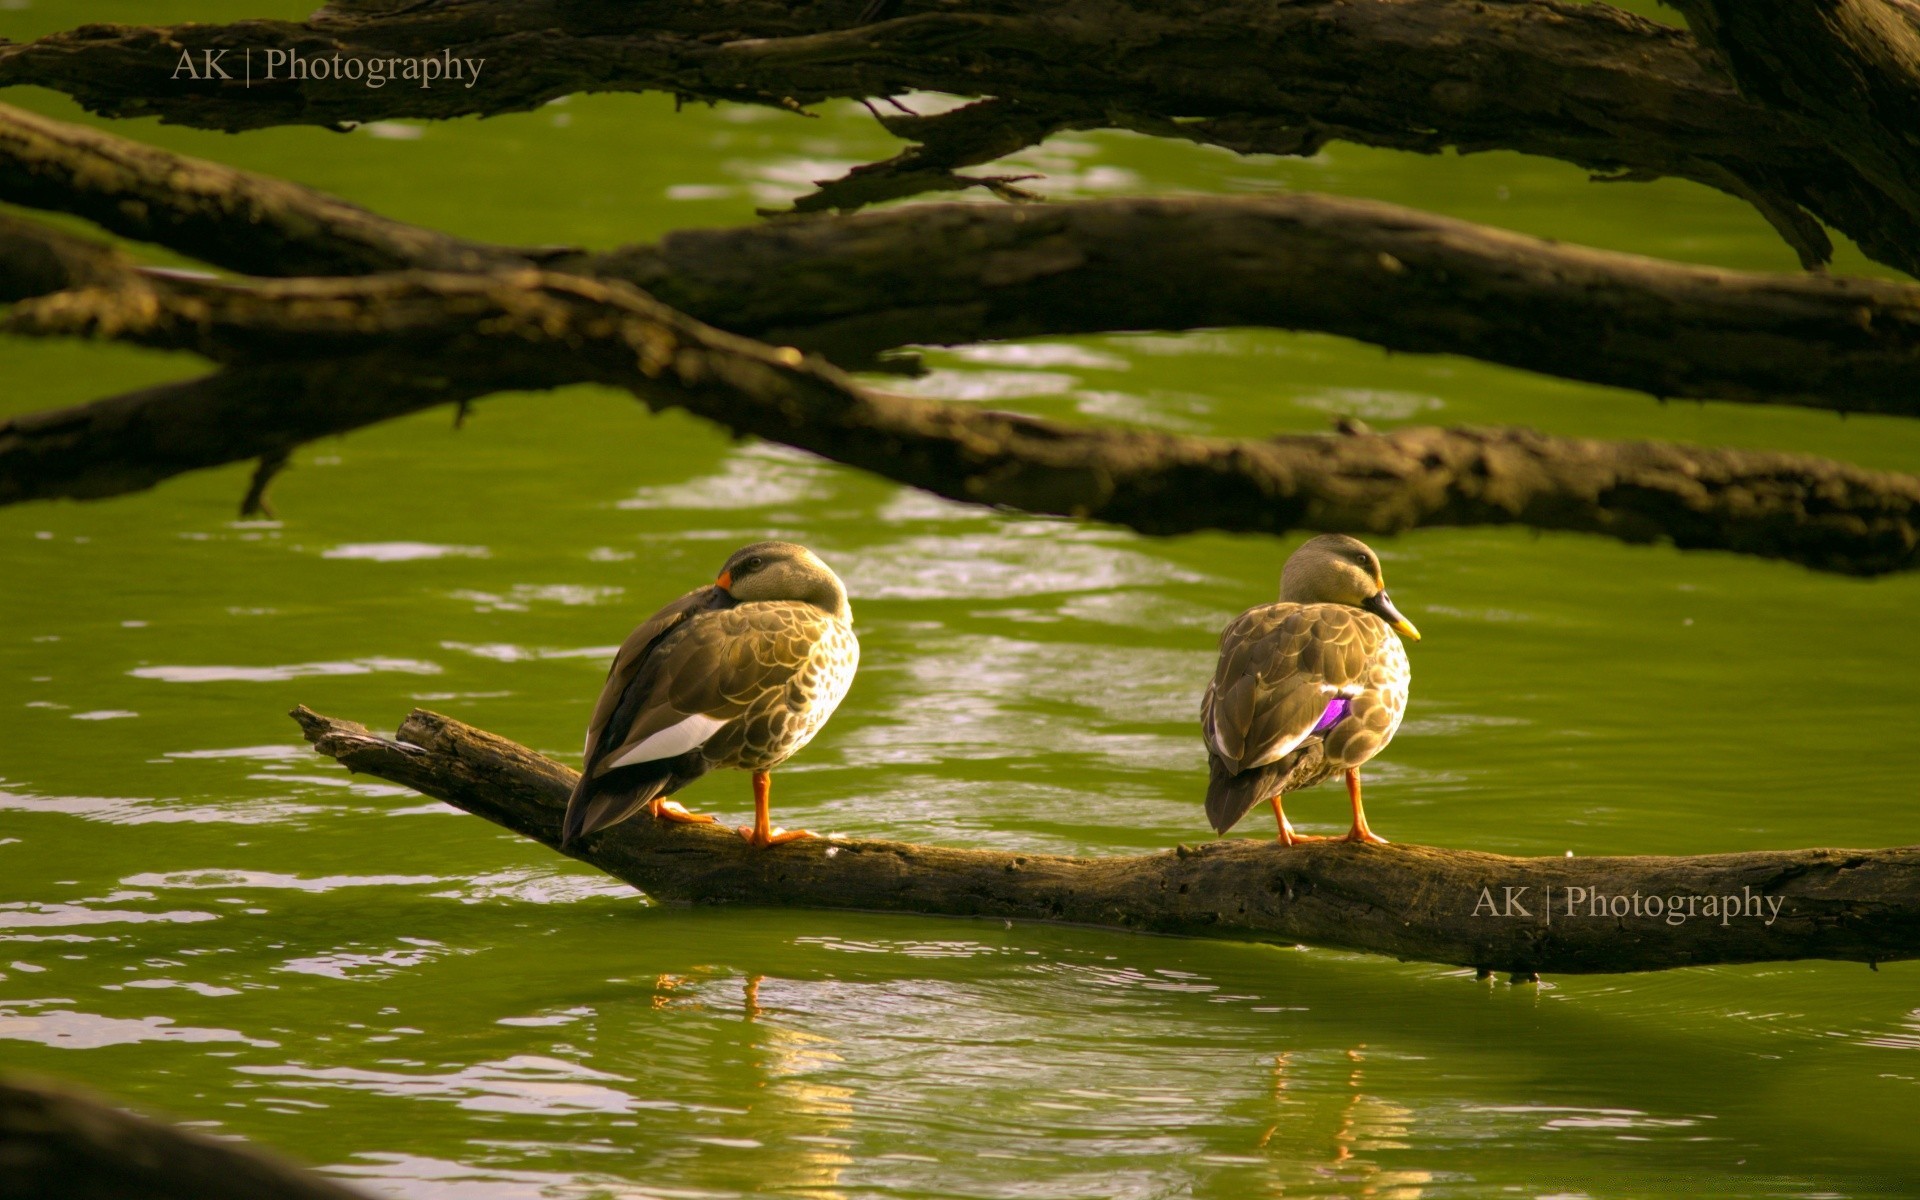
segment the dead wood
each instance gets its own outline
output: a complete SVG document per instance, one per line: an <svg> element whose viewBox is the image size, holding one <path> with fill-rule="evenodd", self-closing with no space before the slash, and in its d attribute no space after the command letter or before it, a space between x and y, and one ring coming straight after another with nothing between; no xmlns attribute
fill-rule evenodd
<svg viewBox="0 0 1920 1200"><path fill-rule="evenodd" d="M756 852L730 831L629 820L562 851L665 902L843 909L1061 922L1157 933L1324 946L1518 974L1631 972L1708 964L1822 958L1873 963L1920 956L1920 847L1862 851L1821 849L1673 857L1520 858L1423 846L1320 843L1283 847L1261 838L1216 842L1143 856L1077 857L944 848L889 841L819 839ZM423 709L412 712L393 739L301 707L292 713L315 748L350 768L416 789L558 850L561 816L576 772L506 739ZM1674 923L1665 914L1671 897L1737 897L1739 916L1695 916ZM1661 915L1649 915L1647 897L1660 897ZM1607 896L1603 916L1594 916L1594 896ZM1588 892L1568 908L1569 887ZM1613 896L1629 905L1617 916Z"/></svg>
<svg viewBox="0 0 1920 1200"><path fill-rule="evenodd" d="M1920 480L1797 454L1561 438L1515 429L1431 429L1238 441L1058 422L870 390L822 360L714 330L623 284L528 269L511 275L397 273L361 278L231 284L140 276L135 286L70 290L16 304L0 330L43 336L102 336L202 354L233 367L207 379L0 423L0 502L129 491L186 468L282 454L290 445L486 391L593 382L624 388L654 408L671 407L961 502L1106 521L1161 536L1204 529L1277 533L1300 529L1395 533L1418 527L1511 524L1750 553L1858 575L1910 569L1920 557Z"/></svg>
<svg viewBox="0 0 1920 1200"><path fill-rule="evenodd" d="M1152 197L1038 205L925 204L850 217L676 232L654 245L555 259L550 267L631 281L680 309L749 336L859 364L892 347L1115 331L1245 326L1323 331L1403 352L1450 353L1650 394L1920 415L1920 286L1818 275L1779 275L1701 267L1563 244L1376 202L1306 194L1253 197Z"/></svg>
<svg viewBox="0 0 1920 1200"><path fill-rule="evenodd" d="M1145 3L1134 0L1008 0L981 10L934 0L905 0L888 20L862 24L863 0L771 5L762 0L530 3L519 0L429 0L425 3L338 3L306 22L260 20L169 28L95 25L0 50L0 84L32 83L66 92L94 111L227 129L517 112L576 91L650 91L795 108L836 97L887 97L918 89L1007 102L999 131L983 137L978 114L932 118L911 133L922 145L887 167L833 186L810 204L852 205L895 194L914 180L954 187L953 167L1038 140L1056 129L1107 126L1223 146L1241 153L1310 154L1332 139L1428 153L1506 149L1561 159L1616 178L1685 177L1751 201L1811 265L1831 253L1822 222L1844 231L1877 259L1913 273L1920 265L1920 226L1911 194L1883 175L1865 173L1818 132L1736 90L1721 64L1689 34L1605 6L1542 0L1326 0ZM426 87L260 78L267 50L318 58L440 54L488 60L481 84ZM221 82L174 78L182 51L228 50L230 67L252 51L252 77Z"/></svg>
<svg viewBox="0 0 1920 1200"><path fill-rule="evenodd" d="M1251 326L1327 331L1404 352L1450 353L1665 396L1792 404L1852 411L1920 414L1920 286L1887 282L1716 270L1566 245L1374 202L1315 196L1136 198L1037 206L923 205L881 213L671 234L660 243L599 253L497 247L398 222L310 189L0 106L0 199L87 216L115 232L251 275L343 275L409 269L473 272L544 268L635 284L698 320L861 367L892 347L1105 331ZM48 231L37 247L23 222L0 225L0 297L14 298L102 277L46 273L47 261L80 253L78 239Z"/></svg>
<svg viewBox="0 0 1920 1200"><path fill-rule="evenodd" d="M213 1138L131 1113L65 1087L13 1077L0 1079L0 1200L368 1200L366 1194L336 1183L244 1144Z"/></svg>

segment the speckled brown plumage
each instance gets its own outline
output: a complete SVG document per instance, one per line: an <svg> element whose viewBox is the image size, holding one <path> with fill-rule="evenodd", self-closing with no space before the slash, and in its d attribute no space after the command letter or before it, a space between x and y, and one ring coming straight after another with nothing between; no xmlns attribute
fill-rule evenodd
<svg viewBox="0 0 1920 1200"><path fill-rule="evenodd" d="M1410 691L1410 665L1403 646L1387 619L1358 605L1374 604L1412 630L1387 599L1372 552L1355 540L1320 538L1308 545L1332 543L1362 577L1356 592L1367 592L1356 603L1284 601L1248 609L1223 630L1219 661L1202 703L1202 729L1211 767L1206 812L1215 830L1225 833L1257 802L1320 783L1335 774L1356 770L1386 747L1401 723ZM1291 833L1282 821L1283 841Z"/></svg>
<svg viewBox="0 0 1920 1200"><path fill-rule="evenodd" d="M744 600L718 584L696 589L663 608L631 634L618 652L588 727L582 777L569 804L568 839L614 824L718 767L768 773L806 745L822 728L848 690L858 665L859 649L840 581L819 564L832 586L813 599ZM729 579L735 562L755 561L751 552L784 543L767 543L737 552L721 579ZM648 754L649 745L671 753Z"/></svg>

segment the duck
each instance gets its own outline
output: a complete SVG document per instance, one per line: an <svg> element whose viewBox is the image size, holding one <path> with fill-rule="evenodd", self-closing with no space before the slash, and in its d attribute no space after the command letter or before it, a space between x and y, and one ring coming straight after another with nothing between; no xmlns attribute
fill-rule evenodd
<svg viewBox="0 0 1920 1200"><path fill-rule="evenodd" d="M569 798L562 829L562 848L643 812L655 821L713 825L717 818L692 812L669 797L711 770L726 768L750 771L755 805L754 823L737 830L756 849L816 836L810 831L775 828L770 817L771 772L812 741L845 698L858 668L859 650L847 589L837 574L806 546L765 540L734 551L715 579L668 604L635 629L616 653L587 730L582 772Z"/></svg>
<svg viewBox="0 0 1920 1200"><path fill-rule="evenodd" d="M1368 826L1362 802L1361 767L1389 744L1400 726L1410 694L1410 664L1401 638L1419 641L1419 632L1390 599L1377 553L1360 540L1340 533L1311 537L1283 565L1279 602L1247 609L1223 630L1217 667L1203 698L1200 723L1210 766L1205 812L1216 833L1226 834L1257 802L1271 801L1281 845L1330 839L1297 834L1283 811L1282 796L1344 773L1352 811L1348 842L1385 844Z"/></svg>

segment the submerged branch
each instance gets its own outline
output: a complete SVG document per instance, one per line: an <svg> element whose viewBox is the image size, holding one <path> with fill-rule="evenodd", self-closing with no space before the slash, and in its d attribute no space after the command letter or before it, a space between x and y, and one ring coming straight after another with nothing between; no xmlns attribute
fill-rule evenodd
<svg viewBox="0 0 1920 1200"><path fill-rule="evenodd" d="M1251 838L1148 855L1100 858L964 850L886 841L818 839L757 852L729 831L635 819L562 851L666 902L844 909L1064 922L1155 933L1316 945L1526 974L1629 972L1708 964L1820 958L1876 963L1920 955L1920 848L1858 851L1828 849L1677 857L1522 858L1410 845L1305 844L1288 848ZM416 709L392 740L301 707L292 713L315 748L352 769L413 788L556 849L574 771L510 741L431 712ZM1611 897L1699 897L1694 917L1673 924L1662 915L1614 914ZM1699 912L1707 895L1722 906L1740 910L1724 921ZM1569 888L1586 888L1589 896L1565 912ZM1591 915L1595 895L1609 897L1604 916ZM1541 902L1550 887L1556 904L1550 921Z"/></svg>

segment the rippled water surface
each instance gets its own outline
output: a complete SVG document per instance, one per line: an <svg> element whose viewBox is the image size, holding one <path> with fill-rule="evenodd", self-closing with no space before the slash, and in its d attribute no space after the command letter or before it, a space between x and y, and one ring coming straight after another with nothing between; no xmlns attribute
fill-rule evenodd
<svg viewBox="0 0 1920 1200"><path fill-rule="evenodd" d="M665 910L520 838L308 754L284 712L297 702L390 729L414 704L445 711L564 757L573 754L612 647L655 606L712 576L731 547L769 534L805 540L848 578L866 652L841 715L778 780L776 814L820 830L1032 851L1135 852L1205 837L1195 710L1221 624L1272 593L1289 541L1211 536L1166 540L967 510L590 389L486 401L457 433L443 411L303 449L276 489L279 521L235 521L244 468L194 475L133 498L0 511L0 1065L68 1077L208 1129L261 1140L384 1195L434 1200L540 1197L909 1196L1864 1196L1920 1193L1920 970L1812 963L1488 986L1458 972L1349 954L990 923L816 913ZM1916 843L1915 579L1858 582L1750 560L1509 531L1452 531L1380 542L1395 596L1422 627L1409 722L1369 777L1373 824L1394 839L1534 855ZM817 120L616 95L483 122L217 135L123 122L134 136L308 182L393 214L484 239L612 245L681 227L730 223L890 144L854 105L828 105ZM1446 358L1394 356L1322 336L1229 331L1078 339L933 353L921 393L1042 413L1238 435L1321 429L1342 413L1376 424L1516 422L1565 433L1787 447L1912 470L1920 438L1911 422L1652 400ZM1591 185L1573 168L1501 154L1423 159L1337 147L1310 161L1251 159L1124 136L1073 134L1022 157L1056 195L1309 189L1388 199L1568 240L1732 266L1789 270L1792 258L1751 211L1689 184ZM195 372L183 356L0 343L0 406L26 412ZM34 4L0 11L0 35L19 37L92 19L298 14L298 3ZM735 818L750 808L743 777L714 776L686 798ZM1309 830L1341 829L1345 802L1329 788L1289 806ZM59 97L17 90L3 99L72 117Z"/></svg>

